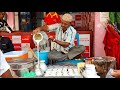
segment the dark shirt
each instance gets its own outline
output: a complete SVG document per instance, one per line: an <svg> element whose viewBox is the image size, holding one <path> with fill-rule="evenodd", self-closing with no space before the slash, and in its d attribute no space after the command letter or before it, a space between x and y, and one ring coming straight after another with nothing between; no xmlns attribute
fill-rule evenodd
<svg viewBox="0 0 120 90"><path fill-rule="evenodd" d="M0 35L0 48L3 52L4 53L11 51L14 51L14 47L11 40L10 39L6 37L1 37Z"/></svg>
<svg viewBox="0 0 120 90"><path fill-rule="evenodd" d="M27 22L29 18L30 21L31 16L30 12L20 12L20 18L21 16L20 21L23 22Z"/></svg>
<svg viewBox="0 0 120 90"><path fill-rule="evenodd" d="M12 30L8 24L5 20L0 20L0 28L4 28L2 27L7 26L10 31L12 31Z"/></svg>

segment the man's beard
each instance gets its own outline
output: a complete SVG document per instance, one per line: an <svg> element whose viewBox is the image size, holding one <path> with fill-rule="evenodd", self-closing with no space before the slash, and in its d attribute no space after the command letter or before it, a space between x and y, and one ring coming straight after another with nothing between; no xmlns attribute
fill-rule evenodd
<svg viewBox="0 0 120 90"><path fill-rule="evenodd" d="M63 28L62 26L62 30L65 31L68 29L64 27Z"/></svg>

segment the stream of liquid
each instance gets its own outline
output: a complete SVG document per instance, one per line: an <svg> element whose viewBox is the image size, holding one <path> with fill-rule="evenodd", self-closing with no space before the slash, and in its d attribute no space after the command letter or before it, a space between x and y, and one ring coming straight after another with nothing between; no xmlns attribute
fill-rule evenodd
<svg viewBox="0 0 120 90"><path fill-rule="evenodd" d="M41 34L36 34L35 37L34 37L37 44L37 48L38 60L38 66L40 63L39 54L40 50L40 46L39 46L42 38Z"/></svg>
<svg viewBox="0 0 120 90"><path fill-rule="evenodd" d="M38 60L38 64L40 68L40 59L39 59L40 47L39 45L40 41L37 41L37 48Z"/></svg>
<svg viewBox="0 0 120 90"><path fill-rule="evenodd" d="M37 45L37 52L38 60L37 65L38 63L37 71L36 71L38 75L42 75L42 73L40 67L40 57L39 59L41 49L40 44L41 40L42 42L43 36L40 35L42 34L36 34L34 38Z"/></svg>

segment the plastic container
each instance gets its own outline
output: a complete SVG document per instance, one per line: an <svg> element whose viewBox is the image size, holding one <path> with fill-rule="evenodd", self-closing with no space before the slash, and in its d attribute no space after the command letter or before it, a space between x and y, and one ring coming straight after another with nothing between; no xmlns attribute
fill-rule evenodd
<svg viewBox="0 0 120 90"><path fill-rule="evenodd" d="M45 60L45 64L48 64L48 57L49 51L45 51L43 50L39 52L37 51L35 51L36 56L38 57L38 53L39 55L39 60Z"/></svg>
<svg viewBox="0 0 120 90"><path fill-rule="evenodd" d="M28 58L28 51L9 51L11 52L4 53L4 55L7 61L10 60L17 59L15 58L20 58L25 59L23 58Z"/></svg>

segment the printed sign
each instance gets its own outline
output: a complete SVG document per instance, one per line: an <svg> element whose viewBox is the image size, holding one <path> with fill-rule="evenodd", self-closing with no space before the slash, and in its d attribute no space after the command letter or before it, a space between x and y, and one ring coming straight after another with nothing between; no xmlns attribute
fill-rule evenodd
<svg viewBox="0 0 120 90"><path fill-rule="evenodd" d="M31 39L30 35L28 35L24 36L26 35L23 36L22 34L21 39L22 43L30 43L30 37Z"/></svg>
<svg viewBox="0 0 120 90"><path fill-rule="evenodd" d="M76 21L80 21L81 19L81 15L75 15L75 19Z"/></svg>
<svg viewBox="0 0 120 90"><path fill-rule="evenodd" d="M75 26L78 27L82 27L82 21L75 21Z"/></svg>
<svg viewBox="0 0 120 90"><path fill-rule="evenodd" d="M14 46L15 51L17 51L21 50L21 44L13 44Z"/></svg>
<svg viewBox="0 0 120 90"><path fill-rule="evenodd" d="M80 12L75 12L71 14L73 18L73 21L80 20L81 20L81 17L82 13Z"/></svg>
<svg viewBox="0 0 120 90"><path fill-rule="evenodd" d="M82 25L82 13L80 12L75 12L77 13L73 13L71 14L73 18L73 23L72 21L73 26L77 27L81 27Z"/></svg>
<svg viewBox="0 0 120 90"><path fill-rule="evenodd" d="M84 45L86 48L85 52L84 53L84 57L90 57L90 34L80 34L80 45Z"/></svg>
<svg viewBox="0 0 120 90"><path fill-rule="evenodd" d="M31 39L30 35L25 35L27 36L23 35L18 35L20 36L16 35L12 36L13 35L7 36L7 35L3 37L7 37L10 38L14 46L15 51L24 50L29 50L26 48L26 44L30 45L30 37Z"/></svg>
<svg viewBox="0 0 120 90"><path fill-rule="evenodd" d="M15 43L21 43L21 36L12 36L12 42Z"/></svg>

